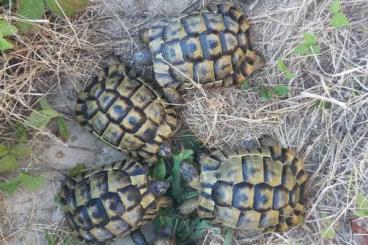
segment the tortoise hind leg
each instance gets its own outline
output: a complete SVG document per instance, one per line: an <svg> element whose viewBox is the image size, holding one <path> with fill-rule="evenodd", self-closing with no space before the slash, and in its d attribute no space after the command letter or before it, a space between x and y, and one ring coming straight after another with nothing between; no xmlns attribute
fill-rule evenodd
<svg viewBox="0 0 368 245"><path fill-rule="evenodd" d="M238 87L242 85L244 81L256 71L261 68L264 67L265 63L263 57L255 52L248 50L247 52L244 60L235 71L232 75L232 85L238 86Z"/></svg>
<svg viewBox="0 0 368 245"><path fill-rule="evenodd" d="M245 57L243 61L236 70L234 74L233 73L234 83L235 85L239 85L256 71L260 69L265 66L265 62L262 56L253 51L249 50L246 51Z"/></svg>

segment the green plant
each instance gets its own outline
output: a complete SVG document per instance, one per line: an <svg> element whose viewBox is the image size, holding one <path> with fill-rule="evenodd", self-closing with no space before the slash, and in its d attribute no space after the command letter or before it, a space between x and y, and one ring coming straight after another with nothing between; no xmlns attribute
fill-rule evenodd
<svg viewBox="0 0 368 245"><path fill-rule="evenodd" d="M55 233L47 233L49 232L45 230L45 236L48 245L76 245L80 244L79 240L75 239L72 235L67 235Z"/></svg>
<svg viewBox="0 0 368 245"><path fill-rule="evenodd" d="M169 208L162 209L153 223L156 230L158 231L162 229L170 229L175 235L176 239L176 243L181 245L192 244L200 238L202 237L205 231L210 230L216 234L220 234L220 228L213 225L206 220L202 220L194 214L187 217L180 216L176 209L178 207L187 200L198 196L198 192L186 186L186 185L182 179L180 172L180 165L182 161L186 161L191 164L195 165L194 160L194 152L197 152L201 145L197 145L191 149L186 149L180 152L175 153L171 159L172 165L171 171L167 169L164 160L160 161L155 167L153 171L153 176L163 180L169 181L171 184L171 188L168 194L173 200L174 206ZM231 241L233 233L232 229L225 229L225 235L228 245L231 244ZM166 175L170 175L165 178Z"/></svg>
<svg viewBox="0 0 368 245"><path fill-rule="evenodd" d="M333 27L336 29L341 29L350 25L350 23L346 15L343 13L341 4L340 0L337 0L333 1L330 7L330 11L332 15L330 22L332 27Z"/></svg>
<svg viewBox="0 0 368 245"><path fill-rule="evenodd" d="M183 202L186 198L183 194L186 188L185 188L180 172L180 165L182 161L188 161L193 163L193 151L191 150L183 150L183 151L173 156L173 161L172 174L167 180L171 182L171 196L179 203Z"/></svg>
<svg viewBox="0 0 368 245"><path fill-rule="evenodd" d="M260 94L261 100L266 101L270 101L274 96L283 97L287 96L289 92L288 86L284 85L276 85L272 87L268 87L262 86L260 89Z"/></svg>
<svg viewBox="0 0 368 245"><path fill-rule="evenodd" d="M366 217L368 217L368 196L364 195L361 193L357 193L356 198L356 208L354 212L354 216L355 215L361 218Z"/></svg>
<svg viewBox="0 0 368 245"><path fill-rule="evenodd" d="M81 173L87 169L85 165L86 164L80 163L76 164L72 169L69 170L68 176L73 177L74 177Z"/></svg>
<svg viewBox="0 0 368 245"><path fill-rule="evenodd" d="M309 33L304 33L304 38L303 43L299 44L294 50L295 53L302 55L315 54L319 54L320 52L320 48L317 41L317 37L313 34Z"/></svg>
<svg viewBox="0 0 368 245"><path fill-rule="evenodd" d="M45 6L44 4L44 0L17 0L17 13L20 17L22 19L16 22L16 26L22 31L26 31L32 28L32 24L30 21L34 20L41 19L43 15Z"/></svg>
<svg viewBox="0 0 368 245"><path fill-rule="evenodd" d="M198 151L199 151L202 146L203 145L201 141L192 134L192 132L188 131L182 131L181 135L179 136L181 144L184 149L189 149L193 151L195 155Z"/></svg>
<svg viewBox="0 0 368 245"><path fill-rule="evenodd" d="M331 224L331 222L325 222L325 226L327 226L327 228L326 228L321 231L321 235L323 238L331 240L332 239L336 237L336 233Z"/></svg>
<svg viewBox="0 0 368 245"><path fill-rule="evenodd" d="M226 228L225 230L225 234L224 245L231 245L232 243L233 233L234 235L234 230L230 228Z"/></svg>
<svg viewBox="0 0 368 245"><path fill-rule="evenodd" d="M215 227L206 220L202 220L195 216L185 217L178 216L176 211L172 208L161 209L159 215L153 222L154 228L158 231L162 229L170 229L175 235L176 240L176 244L181 245L189 245L194 243L203 236L203 233L208 230L212 230L214 232L218 234L220 233L220 228Z"/></svg>
<svg viewBox="0 0 368 245"><path fill-rule="evenodd" d="M46 5L51 11L57 15L62 16L66 15L67 16L71 16L78 12L82 10L88 5L89 1L90 0L45 0Z"/></svg>
<svg viewBox="0 0 368 245"><path fill-rule="evenodd" d="M59 16L71 16L80 11L84 9L88 4L90 0L16 0L16 12L20 19L15 24L23 33L31 29L33 25L32 22L42 19L44 12L48 9L53 13ZM2 44L7 50L11 46L8 42L5 47L3 42L0 38L0 49ZM1 0L0 5L5 5L9 4L9 0ZM0 31L3 29L0 25Z"/></svg>
<svg viewBox="0 0 368 245"><path fill-rule="evenodd" d="M314 104L314 107L317 108L326 109L330 109L332 105L331 102L326 101L318 99Z"/></svg>
<svg viewBox="0 0 368 245"><path fill-rule="evenodd" d="M249 81L246 79L241 82L241 87L243 90L247 90L249 87Z"/></svg>
<svg viewBox="0 0 368 245"><path fill-rule="evenodd" d="M284 75L286 79L291 80L295 78L298 75L294 73L289 70L283 60L279 59L278 58L276 65L278 70Z"/></svg>
<svg viewBox="0 0 368 245"><path fill-rule="evenodd" d="M44 177L40 176L31 176L25 173L20 173L18 176L6 182L1 180L0 185L0 191L2 191L6 193L11 194L15 193L19 187L23 187L30 191L35 191L42 187L46 179Z"/></svg>
<svg viewBox="0 0 368 245"><path fill-rule="evenodd" d="M18 168L19 164L18 165L18 160L28 157L31 153L32 150L31 147L23 143L20 143L15 145L15 146L10 148L3 144L0 144L0 174L9 173L13 172Z"/></svg>
<svg viewBox="0 0 368 245"><path fill-rule="evenodd" d="M57 120L57 124L58 132L59 136L64 140L68 139L70 135L70 130L66 121L63 115L54 110L44 97L42 97L39 101L40 108L41 109L32 111L32 112L27 119L25 123L25 126L41 130L45 129L49 123L53 120Z"/></svg>
<svg viewBox="0 0 368 245"><path fill-rule="evenodd" d="M154 178L160 180L164 180L167 173L165 162L163 158L160 158L158 162L155 166L153 173Z"/></svg>
<svg viewBox="0 0 368 245"><path fill-rule="evenodd" d="M10 41L5 38L6 37L14 35L17 33L18 29L14 26L9 23L5 20L0 19L0 51L6 51L4 50L12 49L14 46L14 44Z"/></svg>

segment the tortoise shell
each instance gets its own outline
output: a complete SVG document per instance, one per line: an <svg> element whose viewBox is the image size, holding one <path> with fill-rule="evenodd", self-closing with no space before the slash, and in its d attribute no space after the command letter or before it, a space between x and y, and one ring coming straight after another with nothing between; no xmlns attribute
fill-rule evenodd
<svg viewBox="0 0 368 245"><path fill-rule="evenodd" d="M218 150L200 157L201 169L200 177L202 188L199 199L198 215L202 218L212 219L214 223L241 230L262 230L285 231L294 226L304 223L304 189L308 176L304 170L304 162L299 160L291 150L282 148L278 145L273 147L238 151L224 151Z"/></svg>
<svg viewBox="0 0 368 245"><path fill-rule="evenodd" d="M89 125L91 131L105 142L121 150L125 150L131 153L133 157L145 159L150 162L155 162L162 143L171 138L177 126L177 115L175 109L140 77L138 77L121 64L118 64L107 67L100 72L85 89L80 95L75 108L78 121L82 124Z"/></svg>
<svg viewBox="0 0 368 245"><path fill-rule="evenodd" d="M250 24L245 15L236 8L227 4L220 4L206 10L175 18L161 20L155 23L143 33L143 41L148 42L148 47L152 54L152 59L155 78L159 84L163 89L169 100L177 99L178 96L177 91L181 93L193 85L192 80L201 84L206 88L223 86L238 85L248 76L256 70L254 63L257 59L257 55L252 49L249 38L249 32Z"/></svg>
<svg viewBox="0 0 368 245"><path fill-rule="evenodd" d="M78 233L79 237L87 242L104 242L119 237L125 236L136 230L141 226L152 220L158 213L159 207L157 199L148 187L148 181L145 170L139 163L133 160L124 160L79 175L74 178L68 177L63 183L59 196L68 222L74 231Z"/></svg>

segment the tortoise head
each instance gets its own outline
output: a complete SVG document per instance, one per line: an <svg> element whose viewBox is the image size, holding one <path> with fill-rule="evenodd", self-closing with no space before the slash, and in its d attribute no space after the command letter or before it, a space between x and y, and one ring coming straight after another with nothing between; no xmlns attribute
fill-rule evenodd
<svg viewBox="0 0 368 245"><path fill-rule="evenodd" d="M180 166L180 173L182 177L186 184L195 189L200 190L201 188L199 174L197 169L191 164L187 162L183 161Z"/></svg>
<svg viewBox="0 0 368 245"><path fill-rule="evenodd" d="M153 63L152 58L152 54L148 47L145 47L145 48L135 53L134 52L133 58L133 62L138 65L152 65Z"/></svg>
<svg viewBox="0 0 368 245"><path fill-rule="evenodd" d="M170 185L168 182L155 180L151 182L150 181L149 188L150 192L152 193L157 197L164 195L167 191L169 189Z"/></svg>

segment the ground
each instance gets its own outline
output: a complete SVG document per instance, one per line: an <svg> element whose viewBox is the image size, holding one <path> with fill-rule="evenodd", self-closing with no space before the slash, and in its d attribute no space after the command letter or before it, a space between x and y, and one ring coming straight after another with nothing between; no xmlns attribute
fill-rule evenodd
<svg viewBox="0 0 368 245"><path fill-rule="evenodd" d="M233 1L234 5L246 12L252 23L252 43L256 51L264 57L265 67L252 76L244 89L232 88L194 91L185 95L186 102L181 108L187 127L210 147L242 147L257 144L257 138L263 135L270 135L283 145L294 149L305 162L310 178L307 190L307 212L305 224L284 234L269 234L250 239L246 234L238 233L232 241L236 244L272 243L280 244L364 244L362 237L353 234L350 223L355 217L357 194L368 194L368 26L368 2L364 0L341 1L343 13L348 17L350 25L338 30L331 25L332 14L330 7L333 1L293 0L272 1L262 0ZM32 158L25 161L21 169L47 177L47 183L35 193L20 189L15 195L0 194L0 236L0 244L46 244L45 232L63 237L70 232L63 222L63 215L54 200L64 174L79 162L91 167L120 159L125 155L107 147L75 122L72 110L76 95L84 86L99 65L105 62L105 57L116 55L127 64L131 64L131 54L142 46L138 37L139 30L161 16L174 16L183 11L197 1L185 0L155 0L149 1L139 0L94 0L85 11L67 21L49 17L50 23L39 23L30 34L17 37L18 47L15 51L3 54L0 58L2 65L0 87L0 129L2 133L0 140L4 141L13 137L9 130L9 122L22 121L39 96L44 94L55 109L65 114L71 129L71 137L66 143L59 140L46 130L38 133L29 143L33 148ZM300 54L294 51L302 42L306 32L316 37L316 44L320 49L319 53ZM273 88L281 84L288 87L287 94L281 97L274 95L267 101L259 94L262 89ZM278 59L282 61L295 76L288 78L276 66ZM223 244L223 238L209 233L204 244ZM216 1L200 1L200 7ZM18 59L16 64L9 62L12 58ZM5 9L1 11L13 18ZM16 69L9 73L9 66ZM4 180L12 176L0 176ZM361 218L364 227L366 220Z"/></svg>

